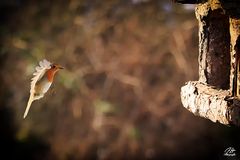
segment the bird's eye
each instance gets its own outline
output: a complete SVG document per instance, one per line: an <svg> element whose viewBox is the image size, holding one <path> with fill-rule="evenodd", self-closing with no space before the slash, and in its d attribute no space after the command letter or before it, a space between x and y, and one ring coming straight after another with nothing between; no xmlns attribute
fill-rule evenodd
<svg viewBox="0 0 240 160"><path fill-rule="evenodd" d="M52 68L56 68L55 64L54 66L53 64Z"/></svg>

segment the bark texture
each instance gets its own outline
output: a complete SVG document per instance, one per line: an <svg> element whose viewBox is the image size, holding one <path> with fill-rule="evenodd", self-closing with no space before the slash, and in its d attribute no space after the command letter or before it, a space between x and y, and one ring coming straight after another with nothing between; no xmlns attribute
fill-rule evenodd
<svg viewBox="0 0 240 160"><path fill-rule="evenodd" d="M224 1L222 0L209 0L206 2L202 1L197 4L195 12L199 23L199 81L189 82L181 88L181 99L184 107L196 115L209 119L214 122L219 122L226 125L232 125L240 126L240 79L239 73L240 69L240 0L234 0ZM183 0L181 1L187 2Z"/></svg>
<svg viewBox="0 0 240 160"><path fill-rule="evenodd" d="M231 43L231 68L230 85L231 86L230 88L232 92L233 96L235 96L240 95L239 84L240 86L239 79L239 71L240 50L240 19L234 18L230 18L230 25Z"/></svg>
<svg viewBox="0 0 240 160"><path fill-rule="evenodd" d="M239 99L230 97L231 93L227 90L219 90L217 89L202 83L198 81L192 81L194 82L189 82L184 86L181 89L181 99L184 107L188 109L189 111L198 116L200 116L209 119L214 122L219 122L226 125L233 125L240 126L240 103Z"/></svg>
<svg viewBox="0 0 240 160"><path fill-rule="evenodd" d="M216 87L222 89L229 89L229 85L230 63L230 44L229 21L228 16L224 14L222 9L220 5L213 5L209 3L206 3L197 5L196 10L196 16L199 22L199 81Z"/></svg>

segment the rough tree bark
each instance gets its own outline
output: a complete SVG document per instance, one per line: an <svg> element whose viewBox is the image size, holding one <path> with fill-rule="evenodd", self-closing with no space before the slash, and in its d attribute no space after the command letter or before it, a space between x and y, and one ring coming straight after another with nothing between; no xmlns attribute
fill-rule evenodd
<svg viewBox="0 0 240 160"><path fill-rule="evenodd" d="M240 0L230 0L226 1L220 0L175 0L180 3L197 3L195 11L199 24L199 80L192 82L191 81L181 88L181 98L183 106L196 115L212 120L214 122L219 122L223 124L240 126L240 115L239 82L240 46Z"/></svg>

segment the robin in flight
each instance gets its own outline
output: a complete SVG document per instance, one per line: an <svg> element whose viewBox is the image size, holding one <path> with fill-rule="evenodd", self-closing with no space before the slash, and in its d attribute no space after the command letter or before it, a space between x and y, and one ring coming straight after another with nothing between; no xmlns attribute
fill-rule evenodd
<svg viewBox="0 0 240 160"><path fill-rule="evenodd" d="M31 105L34 100L37 100L43 97L44 97L44 95L49 89L54 79L56 73L61 69L63 69L63 67L57 64L51 63L45 59L41 61L40 61L38 66L35 69L37 70L33 73L34 77L30 80L32 80L31 83L30 95L25 112L23 117L24 119L27 115L29 111Z"/></svg>

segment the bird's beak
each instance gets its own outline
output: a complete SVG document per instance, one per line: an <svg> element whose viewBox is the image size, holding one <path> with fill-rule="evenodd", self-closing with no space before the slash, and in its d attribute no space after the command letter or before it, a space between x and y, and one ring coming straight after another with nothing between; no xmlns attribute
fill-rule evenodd
<svg viewBox="0 0 240 160"><path fill-rule="evenodd" d="M64 67L62 67L62 66L57 64L57 66L56 64L57 69L64 69Z"/></svg>
<svg viewBox="0 0 240 160"><path fill-rule="evenodd" d="M65 68L61 66L57 67L60 69L64 69Z"/></svg>

